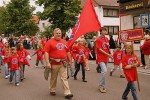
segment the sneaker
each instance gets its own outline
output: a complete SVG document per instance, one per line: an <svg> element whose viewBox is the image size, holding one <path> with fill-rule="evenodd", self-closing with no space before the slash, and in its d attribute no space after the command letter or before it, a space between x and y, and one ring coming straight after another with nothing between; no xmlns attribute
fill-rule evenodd
<svg viewBox="0 0 150 100"><path fill-rule="evenodd" d="M82 80L84 82L88 82L86 80Z"/></svg>
<svg viewBox="0 0 150 100"><path fill-rule="evenodd" d="M111 77L113 72L111 70L110 75Z"/></svg>
<svg viewBox="0 0 150 100"><path fill-rule="evenodd" d="M54 92L50 92L50 95L55 96L57 94Z"/></svg>
<svg viewBox="0 0 150 100"><path fill-rule="evenodd" d="M74 80L77 80L77 78L78 77L74 76Z"/></svg>
<svg viewBox="0 0 150 100"><path fill-rule="evenodd" d="M126 78L122 75L120 75L120 78Z"/></svg>
<svg viewBox="0 0 150 100"><path fill-rule="evenodd" d="M39 67L35 65L35 68Z"/></svg>
<svg viewBox="0 0 150 100"><path fill-rule="evenodd" d="M73 97L73 94L69 94L64 97L67 99L69 99Z"/></svg>
<svg viewBox="0 0 150 100"><path fill-rule="evenodd" d="M98 90L102 93L106 93L106 89L105 88L101 88Z"/></svg>
<svg viewBox="0 0 150 100"><path fill-rule="evenodd" d="M19 86L19 83L16 83L16 86Z"/></svg>
<svg viewBox="0 0 150 100"><path fill-rule="evenodd" d="M9 78L8 74L6 77L5 75L5 79L8 79Z"/></svg>

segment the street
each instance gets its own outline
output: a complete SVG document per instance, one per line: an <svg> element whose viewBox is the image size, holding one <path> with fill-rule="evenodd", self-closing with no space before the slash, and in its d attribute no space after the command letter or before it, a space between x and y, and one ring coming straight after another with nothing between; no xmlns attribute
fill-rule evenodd
<svg viewBox="0 0 150 100"><path fill-rule="evenodd" d="M0 73L0 100L65 100L63 92L64 92L60 80L60 78L58 78L56 96L51 96L49 93L49 88L48 90L49 85L49 81L45 81L43 73L44 69L40 66L42 64L39 64L39 68L35 68L34 65L36 60L36 56L34 56L30 62L31 66L29 67L26 66L25 74L25 78L26 78L22 83L21 81L19 86L15 86L14 81L13 79L13 84L10 84L8 80L4 78L4 68L2 68L2 73ZM86 77L87 83L82 82L81 70L77 76L77 80L75 80L71 77L69 78L69 82L71 90L74 96L71 100L121 100L121 97L125 88L127 84L127 82L126 78L123 78L123 79L119 77L119 70L116 71L113 75L114 76L109 76L110 68L113 67L113 63L108 63L108 71L107 75L106 82L107 93L104 94L99 92L98 87L99 77L99 73L96 72L96 66L95 61L89 61L90 71L86 71ZM149 86L150 80L150 70L148 69L138 68L138 72L141 90L139 93L137 86L137 83L135 82L139 99L140 100L150 100L149 98L150 90L150 84ZM133 100L132 96L130 91L129 96L129 100ZM33 54L34 50L30 50L30 53Z"/></svg>

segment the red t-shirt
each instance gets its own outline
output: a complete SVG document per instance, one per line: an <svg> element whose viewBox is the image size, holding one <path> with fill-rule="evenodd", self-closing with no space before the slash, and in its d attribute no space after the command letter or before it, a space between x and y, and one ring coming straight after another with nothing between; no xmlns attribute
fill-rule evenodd
<svg viewBox="0 0 150 100"><path fill-rule="evenodd" d="M76 58L76 49L73 49L77 46L73 46L71 51L71 55L75 61Z"/></svg>
<svg viewBox="0 0 150 100"><path fill-rule="evenodd" d="M88 59L89 59L90 49L87 47L85 47L85 58Z"/></svg>
<svg viewBox="0 0 150 100"><path fill-rule="evenodd" d="M19 65L18 64L20 61L20 59L18 55L17 54L14 54L10 55L8 59L9 59L10 67L11 72L13 70L18 70L19 69Z"/></svg>
<svg viewBox="0 0 150 100"><path fill-rule="evenodd" d="M122 52L120 51L121 52L115 51L113 55L114 61L114 65L119 65L121 63L122 59Z"/></svg>
<svg viewBox="0 0 150 100"><path fill-rule="evenodd" d="M35 50L37 51L33 54L37 54L37 60L43 60L43 58L44 50L43 50L37 49L39 50Z"/></svg>
<svg viewBox="0 0 150 100"><path fill-rule="evenodd" d="M125 54L123 57L122 62L122 67L124 71L124 73L128 81L128 82L135 81L136 81L137 77L136 72L136 67L131 67L131 69L126 69L124 68L128 65L132 65L132 64L136 62L132 59L135 57L136 57L137 60L139 65L140 65L140 62L137 56L135 55L129 55Z"/></svg>
<svg viewBox="0 0 150 100"><path fill-rule="evenodd" d="M17 53L18 54L20 58L20 62L21 64L25 64L28 65L27 59L26 58L29 54L29 52L25 49L20 49L22 50L18 50Z"/></svg>
<svg viewBox="0 0 150 100"><path fill-rule="evenodd" d="M47 41L46 39L42 39L41 42L44 49L44 47Z"/></svg>
<svg viewBox="0 0 150 100"><path fill-rule="evenodd" d="M8 58L10 53L10 49L8 48L4 49L2 51L2 56L4 56L3 63L4 61L4 64L8 63Z"/></svg>
<svg viewBox="0 0 150 100"><path fill-rule="evenodd" d="M75 46L74 48L76 51L76 56L75 61L77 62L81 62L79 63L85 62L85 60L83 56L80 55L84 55L85 57L85 54L86 50L84 46Z"/></svg>
<svg viewBox="0 0 150 100"><path fill-rule="evenodd" d="M66 59L67 57L67 52L69 51L67 46L67 42L65 40L61 39L62 40L57 40L53 38L49 40L46 44L44 48L44 51L48 53L50 58L59 59ZM52 64L62 64L60 63L55 63L57 62L53 63L52 61Z"/></svg>
<svg viewBox="0 0 150 100"><path fill-rule="evenodd" d="M3 44L4 43L0 42L0 57L2 54Z"/></svg>
<svg viewBox="0 0 150 100"><path fill-rule="evenodd" d="M107 45L109 42L107 37L99 37L98 39L97 37L96 44L96 50L97 56L97 60L98 64L100 62L108 62L109 59L108 56L100 52L99 49L101 49L107 53L109 53L109 49Z"/></svg>

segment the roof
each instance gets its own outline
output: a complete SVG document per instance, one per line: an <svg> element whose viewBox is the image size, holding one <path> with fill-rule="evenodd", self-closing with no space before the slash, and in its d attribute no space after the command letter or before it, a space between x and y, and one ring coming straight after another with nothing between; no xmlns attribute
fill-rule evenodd
<svg viewBox="0 0 150 100"><path fill-rule="evenodd" d="M39 17L35 15L31 17L33 18L33 19L36 24L40 23L39 22Z"/></svg>
<svg viewBox="0 0 150 100"><path fill-rule="evenodd" d="M95 6L99 5L108 6L119 6L119 3L118 5L117 0L93 0L94 7ZM83 8L84 3L85 5L86 0L81 0L81 5Z"/></svg>

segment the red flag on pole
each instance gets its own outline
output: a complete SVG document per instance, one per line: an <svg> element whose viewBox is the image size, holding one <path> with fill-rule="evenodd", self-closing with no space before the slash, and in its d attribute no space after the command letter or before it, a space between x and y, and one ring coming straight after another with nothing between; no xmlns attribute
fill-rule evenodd
<svg viewBox="0 0 150 100"><path fill-rule="evenodd" d="M68 43L69 49L70 47L74 42L75 40L81 36L90 32L94 32L99 31L101 26L100 25L99 21L94 8L92 2L92 0L87 0L85 5L82 11L76 24L72 32L72 34L70 38L71 38L69 42Z"/></svg>

